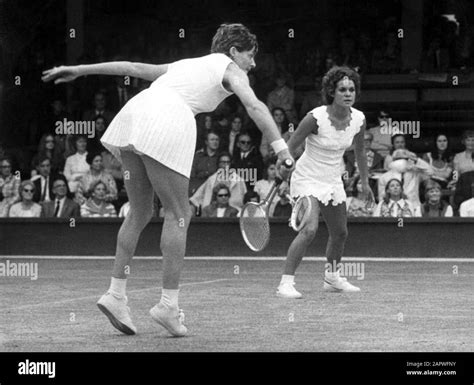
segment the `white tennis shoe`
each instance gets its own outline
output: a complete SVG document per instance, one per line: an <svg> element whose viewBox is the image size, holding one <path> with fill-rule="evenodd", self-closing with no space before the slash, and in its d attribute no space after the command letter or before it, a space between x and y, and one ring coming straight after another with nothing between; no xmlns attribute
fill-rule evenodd
<svg viewBox="0 0 474 385"><path fill-rule="evenodd" d="M184 313L181 309L175 308L170 308L163 304L159 303L152 308L151 308L149 313L154 320L163 327L171 334L175 337L184 337L187 333L187 328L183 325L185 317Z"/></svg>
<svg viewBox="0 0 474 385"><path fill-rule="evenodd" d="M283 282L285 283L280 283L277 290L277 296L282 297L280 298L298 299L302 298L302 294L296 290L294 286L296 284L293 282Z"/></svg>
<svg viewBox="0 0 474 385"><path fill-rule="evenodd" d="M325 291L332 292L359 292L360 288L353 285L347 281L347 279L338 275L334 277L329 277L326 275L324 279L324 284L323 286Z"/></svg>
<svg viewBox="0 0 474 385"><path fill-rule="evenodd" d="M107 316L114 327L123 333L128 335L132 335L136 334L137 330L133 323L131 319L130 313L130 309L127 305L127 297L118 298L108 291L107 293L102 296L97 303L97 305L102 312Z"/></svg>

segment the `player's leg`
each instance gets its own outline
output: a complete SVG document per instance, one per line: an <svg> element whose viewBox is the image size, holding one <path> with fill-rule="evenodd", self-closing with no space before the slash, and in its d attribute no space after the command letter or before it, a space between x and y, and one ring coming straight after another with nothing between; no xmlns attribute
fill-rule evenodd
<svg viewBox="0 0 474 385"><path fill-rule="evenodd" d="M324 289L328 291L341 292L353 292L360 291L360 289L352 285L344 278L340 278L339 268L347 237L348 236L346 206L345 202L334 207L331 202L326 206L321 204L321 213L328 228L329 237L326 252L327 263L325 271Z"/></svg>
<svg viewBox="0 0 474 385"><path fill-rule="evenodd" d="M121 155L125 186L130 204L130 209L119 230L117 239L116 254L110 287L107 293L99 300L98 305L101 311L105 313L115 328L126 334L136 334L136 329L131 320L129 310L127 306L126 289L127 277L140 234L152 217L153 201L153 189L146 172L142 159L136 153L129 151L121 151Z"/></svg>
<svg viewBox="0 0 474 385"><path fill-rule="evenodd" d="M305 254L307 249L315 237L318 228L319 218L319 203L316 198L310 197L312 203L311 212L308 221L295 238L289 247L283 273L280 284L277 291L278 296L286 298L300 298L303 296L294 287L294 279L295 273Z"/></svg>
<svg viewBox="0 0 474 385"><path fill-rule="evenodd" d="M147 156L143 155L143 159L147 170L148 176L163 206L164 214L164 220L160 244L163 257L163 288L160 303L149 311L153 318L175 336L184 336L187 331L180 319L178 304L179 285L180 275L183 266L186 244L187 232L191 217L191 211L188 194L189 178L182 175Z"/></svg>

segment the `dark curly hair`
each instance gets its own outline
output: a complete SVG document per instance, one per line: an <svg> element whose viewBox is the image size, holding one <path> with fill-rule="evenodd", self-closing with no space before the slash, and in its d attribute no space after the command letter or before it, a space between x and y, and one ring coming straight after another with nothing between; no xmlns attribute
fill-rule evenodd
<svg viewBox="0 0 474 385"><path fill-rule="evenodd" d="M247 27L242 24L235 23L233 24L221 24L214 36L212 40L211 53L222 53L229 56L229 50L233 45L239 52L246 51L251 51L255 46L255 54L258 50L258 44L256 35L252 34Z"/></svg>
<svg viewBox="0 0 474 385"><path fill-rule="evenodd" d="M345 66L339 67L337 66L330 69L324 76L322 80L322 89L321 93L325 104L333 104L334 96L337 85L337 83L345 77L347 77L354 82L355 87L356 91L356 97L358 97L360 93L360 77L358 73L350 68Z"/></svg>

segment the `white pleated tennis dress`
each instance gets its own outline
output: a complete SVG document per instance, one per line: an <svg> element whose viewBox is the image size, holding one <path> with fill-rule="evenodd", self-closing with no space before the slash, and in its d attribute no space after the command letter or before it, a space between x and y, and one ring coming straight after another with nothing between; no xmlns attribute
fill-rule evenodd
<svg viewBox="0 0 474 385"><path fill-rule="evenodd" d="M131 99L114 118L101 139L102 144L121 162L119 149L132 150L139 154L145 154L177 172L189 178L193 161L196 139L196 122L194 116L199 113L212 111L226 98L232 94L223 87L222 82L226 70L232 59L222 53L214 53L200 58L186 59L169 64L167 72L152 83L149 88L141 92Z"/></svg>
<svg viewBox="0 0 474 385"><path fill-rule="evenodd" d="M298 160L291 178L290 193L292 197L305 196L313 196L327 206L332 199L332 204L337 205L346 201L346 196L342 180L343 166L343 155L346 149L350 147L354 137L360 130L365 118L364 113L351 107L351 120L348 127L344 130L336 130L329 119L326 104L308 112L317 120L318 128L318 135L310 134L306 139L306 145L304 153Z"/></svg>

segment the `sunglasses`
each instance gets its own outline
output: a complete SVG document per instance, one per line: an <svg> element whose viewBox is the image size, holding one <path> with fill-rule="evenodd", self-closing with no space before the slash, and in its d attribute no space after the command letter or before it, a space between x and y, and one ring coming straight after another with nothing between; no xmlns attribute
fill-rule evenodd
<svg viewBox="0 0 474 385"><path fill-rule="evenodd" d="M229 194L219 194L216 196L221 197L229 197Z"/></svg>
<svg viewBox="0 0 474 385"><path fill-rule="evenodd" d="M240 144L249 144L252 142L250 141L242 141L241 139Z"/></svg>
<svg viewBox="0 0 474 385"><path fill-rule="evenodd" d="M33 193L35 191L32 189L23 189L23 192L29 193Z"/></svg>

